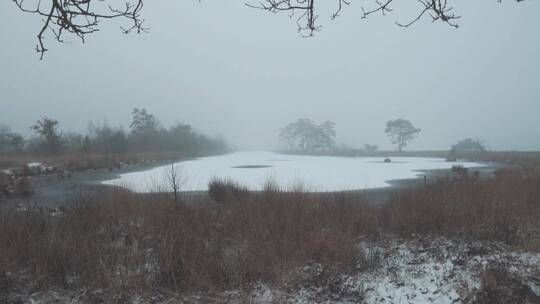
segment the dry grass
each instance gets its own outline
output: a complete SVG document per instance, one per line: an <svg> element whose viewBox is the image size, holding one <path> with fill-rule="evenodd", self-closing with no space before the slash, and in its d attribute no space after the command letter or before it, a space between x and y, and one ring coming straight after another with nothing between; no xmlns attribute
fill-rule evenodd
<svg viewBox="0 0 540 304"><path fill-rule="evenodd" d="M520 167L528 168L533 167L540 167L540 152L534 151L527 152L525 151L484 151L482 152L457 152L454 156L460 159L465 159L484 162L492 162L501 164L505 164L516 165Z"/></svg>
<svg viewBox="0 0 540 304"><path fill-rule="evenodd" d="M147 162L165 160L176 160L181 159L185 156L179 153L167 152L152 152L108 153L104 154L100 153L83 153L71 152L58 155L2 155L0 162L0 169L19 168L23 168L27 163L34 162L41 162L50 166L57 166L69 170L77 171L91 169L111 169L115 168L120 164Z"/></svg>
<svg viewBox="0 0 540 304"><path fill-rule="evenodd" d="M414 233L430 233L498 240L512 245L527 246L534 240L532 233L538 233L540 214L540 171L533 169L528 170L506 170L498 172L497 177L492 179L482 180L472 177L464 177L453 180L441 180L424 188L401 191L390 198L388 203L382 208L383 220L386 226L391 227L398 233L404 235Z"/></svg>
<svg viewBox="0 0 540 304"><path fill-rule="evenodd" d="M333 151L315 152L309 153L312 155L329 156L328 155L348 157L379 157L383 159L387 157L423 157L446 158L453 158L463 160L467 160L483 162L491 162L500 164L513 165L525 167L536 166L540 166L540 152L534 151L491 151L473 152L459 151L451 154L451 151L404 151L400 152L396 151L368 151L353 149L348 149L342 150L338 149Z"/></svg>
<svg viewBox="0 0 540 304"><path fill-rule="evenodd" d="M284 192L269 186L265 191L243 195L241 199L230 198L229 204L216 204L202 198L176 203L166 196L140 196L121 190L115 190L75 202L67 208L63 216L52 216L38 208L23 212L0 208L0 274L28 271L38 286L90 286L123 290L144 290L157 287L178 290L211 290L241 287L260 281L279 283L293 269L312 263L321 263L341 272L355 272L358 266L368 263L357 248L358 241L366 238L409 237L413 234L429 236L433 235L496 240L525 248L538 238L540 211L540 171L536 170L503 171L494 179L482 181L471 177L443 180L419 189L398 192L384 205L374 206L362 196L354 193L337 193L323 196L300 192Z"/></svg>

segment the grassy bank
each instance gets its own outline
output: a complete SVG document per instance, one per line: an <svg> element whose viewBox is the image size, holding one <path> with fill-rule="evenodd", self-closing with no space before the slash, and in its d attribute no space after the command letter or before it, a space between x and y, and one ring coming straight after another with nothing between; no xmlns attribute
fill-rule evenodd
<svg viewBox="0 0 540 304"><path fill-rule="evenodd" d="M226 192L220 204L204 198L175 202L167 195L141 196L121 190L111 190L93 197L82 197L59 214L53 214L37 207L26 210L2 208L0 212L0 283L6 287L19 285L16 278L27 278L24 284L40 290L52 287L73 288L88 286L122 291L161 288L180 291L193 290L222 290L247 286L259 282L280 283L293 268L318 262L344 274L367 270L375 258L358 250L358 243L363 240L382 240L396 238L439 237L498 241L513 247L540 252L540 171L535 169L501 171L494 179L482 180L467 176L456 179L445 179L418 189L401 190L391 195L386 204L375 206L359 193L337 193L320 197L298 191L291 193L283 192L271 185L261 193ZM5 274L22 274L14 277Z"/></svg>
<svg viewBox="0 0 540 304"><path fill-rule="evenodd" d="M353 157L378 157L382 158L391 157L431 157L436 158L465 160L481 162L486 162L527 167L532 165L536 166L540 166L540 152L534 151L485 151L477 152L455 151L454 152L441 150L427 151L385 151L381 150L373 151L369 151L351 148L345 148L341 149L337 149L325 151L284 151L284 153L303 155L322 156Z"/></svg>
<svg viewBox="0 0 540 304"><path fill-rule="evenodd" d="M71 171L75 171L107 169L115 169L121 166L129 164L168 160L178 160L202 156L207 156L205 155L188 154L175 152L143 152L121 153L94 153L73 152L57 155L36 154L30 155L3 155L0 160L0 169L13 169L20 170L29 163L34 162L39 162L55 168L59 168Z"/></svg>

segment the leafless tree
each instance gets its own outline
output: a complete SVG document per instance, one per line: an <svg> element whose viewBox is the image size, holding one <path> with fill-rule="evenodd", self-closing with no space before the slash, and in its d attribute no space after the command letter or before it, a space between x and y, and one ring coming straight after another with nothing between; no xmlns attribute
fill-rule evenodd
<svg viewBox="0 0 540 304"><path fill-rule="evenodd" d="M143 26L143 20L141 16L141 11L143 7L143 0L127 0L123 5L113 6L113 0L12 0L18 7L21 11L36 14L43 18L43 24L37 35L38 44L36 45L36 49L42 60L44 54L47 50L44 41L46 32L50 31L55 39L59 42L65 43L64 36L68 33L74 35L79 38L84 42L86 35L99 31L98 24L105 19L126 19L130 25L121 28L124 33L129 33L133 31L139 33L146 30Z"/></svg>
<svg viewBox="0 0 540 304"><path fill-rule="evenodd" d="M173 193L173 197L175 202L179 201L178 200L178 195L181 188L185 182L185 177L183 173L183 171L181 167L174 163L171 165L166 172L166 176L168 184Z"/></svg>

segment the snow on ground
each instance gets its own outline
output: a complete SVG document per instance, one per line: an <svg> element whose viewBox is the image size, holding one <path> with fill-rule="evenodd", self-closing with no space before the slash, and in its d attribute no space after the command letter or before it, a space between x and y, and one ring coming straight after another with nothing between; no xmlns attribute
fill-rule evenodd
<svg viewBox="0 0 540 304"><path fill-rule="evenodd" d="M269 152L251 151L248 152L238 152L221 156L209 157L177 163L178 169L184 182L181 186L183 191L206 191L209 182L213 177L228 178L238 182L253 190L260 190L267 181L274 181L284 188L294 188L302 187L306 190L318 192L352 190L387 187L390 180L416 178L420 170L449 169L457 165L465 167L483 167L481 164L469 162L448 162L440 158L400 157L392 158L392 163L385 163L383 158L369 157L360 158L356 157L336 157L288 155ZM145 171L122 174L117 178L103 183L126 187L137 192L169 191L167 172L171 169L171 164Z"/></svg>
<svg viewBox="0 0 540 304"><path fill-rule="evenodd" d="M460 294L463 289L479 288L479 284L470 271L465 269L461 272L451 256L444 257L434 256L430 249L419 249L404 243L394 248L394 253L383 261L381 269L372 274L361 275L356 278L357 282L362 282L366 296L366 303L433 303L437 304L460 303Z"/></svg>
<svg viewBox="0 0 540 304"><path fill-rule="evenodd" d="M540 253L512 252L500 244L479 242L463 243L442 239L424 242L418 241L400 243L392 242L383 246L363 242L360 247L365 253L374 252L380 256L376 265L355 275L344 275L339 280L340 284L337 294L335 286L329 290L308 284L285 295L279 289L273 290L266 285L258 285L251 303L332 303L401 304L442 304L471 303L481 288L481 275L484 270L493 267L500 267L529 287L536 296L540 296ZM277 295L281 295L281 301L272 302Z"/></svg>
<svg viewBox="0 0 540 304"><path fill-rule="evenodd" d="M370 257L370 265L363 261L355 274L346 274L330 271L328 267L315 263L291 270L291 274L286 276L281 283L273 285L262 282L246 288L221 292L217 291L205 293L176 293L169 291L139 295L98 289L93 291L88 289L67 291L53 290L31 293L25 298L20 294L5 297L20 300L25 303L43 304L54 303L102 303L117 302L137 304L158 303L248 303L256 304L287 303L305 304L312 303L331 303L342 304L351 303L374 304L465 304L474 303L482 294L482 275L486 269L496 268L504 270L512 280L501 283L509 286L502 286L505 293L517 291L519 302L502 299L500 303L522 303L535 304L540 303L540 253L513 251L501 244L490 242L469 242L439 238L441 239L403 241L397 240L360 243L359 248ZM522 285L528 285L531 296L524 296Z"/></svg>

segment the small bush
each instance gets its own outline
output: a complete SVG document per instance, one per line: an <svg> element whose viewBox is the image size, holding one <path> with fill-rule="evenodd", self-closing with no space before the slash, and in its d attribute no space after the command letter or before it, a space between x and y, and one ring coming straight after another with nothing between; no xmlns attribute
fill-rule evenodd
<svg viewBox="0 0 540 304"><path fill-rule="evenodd" d="M209 195L215 202L223 204L224 203L229 203L235 200L243 199L247 196L249 192L246 186L241 185L237 182L228 179L214 178L209 182L208 187L208 191Z"/></svg>
<svg viewBox="0 0 540 304"><path fill-rule="evenodd" d="M6 174L0 173L0 194L1 196L1 191L5 190L10 184L10 176L9 176Z"/></svg>
<svg viewBox="0 0 540 304"><path fill-rule="evenodd" d="M35 175L35 170L34 170L27 165L23 165L20 170L21 174L23 177L27 177L30 176Z"/></svg>
<svg viewBox="0 0 540 304"><path fill-rule="evenodd" d="M468 168L466 168L460 165L454 165L453 167L452 165L451 171L454 173L459 177L463 177L467 176L468 172Z"/></svg>
<svg viewBox="0 0 540 304"><path fill-rule="evenodd" d="M21 177L15 181L15 185L14 190L15 194L23 196L29 196L33 194L34 192L29 179L28 177Z"/></svg>
<svg viewBox="0 0 540 304"><path fill-rule="evenodd" d="M540 298L532 291L531 287L525 284L513 275L502 265L491 265L481 271L480 278L480 289L475 296L473 304L489 304L524 303L540 303Z"/></svg>

